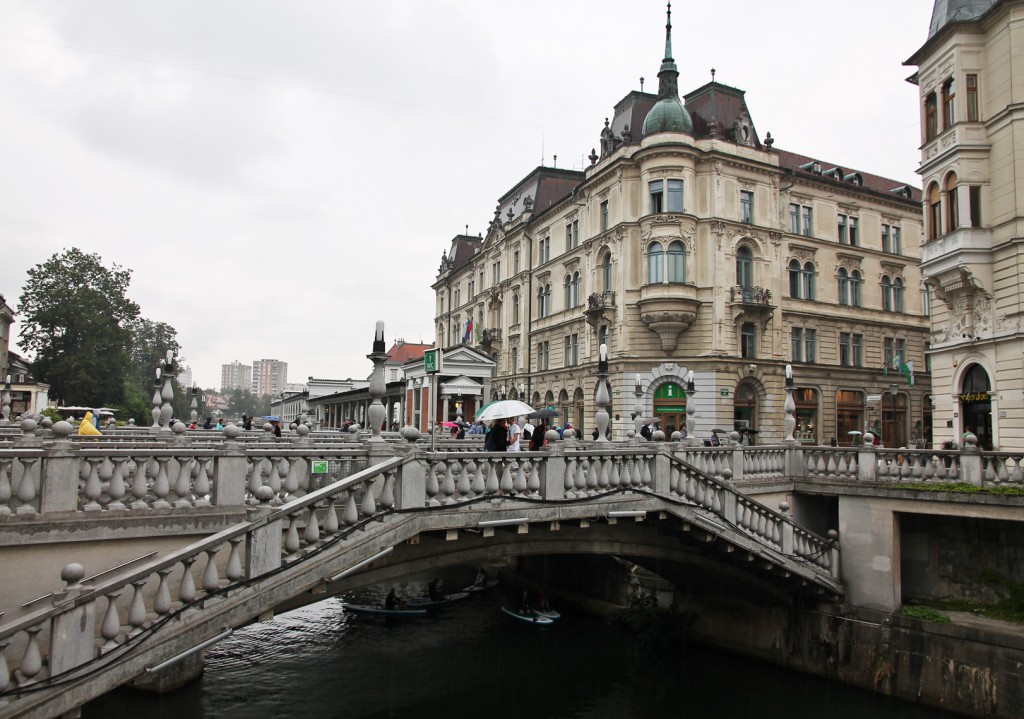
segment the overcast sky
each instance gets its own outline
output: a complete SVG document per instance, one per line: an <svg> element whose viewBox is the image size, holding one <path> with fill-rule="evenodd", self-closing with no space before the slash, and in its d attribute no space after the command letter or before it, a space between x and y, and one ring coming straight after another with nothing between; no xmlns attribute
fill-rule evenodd
<svg viewBox="0 0 1024 719"><path fill-rule="evenodd" d="M29 269L72 245L134 271L130 294L147 318L175 326L185 359L201 387L218 387L221 363L271 358L289 362L288 379L366 377L375 321L383 319L387 341L433 342L433 283L441 256L455 234L484 232L500 196L540 163L580 169L614 104L646 78L645 89L655 92L664 45L665 5L661 1L585 0L88 0L0 0L0 291L15 308ZM925 41L933 0L803 0L708 2L680 0L673 7L673 46L683 94L711 79L743 89L758 134L771 131L777 147L917 185L919 112L916 89L904 80L915 70L901 65Z"/></svg>

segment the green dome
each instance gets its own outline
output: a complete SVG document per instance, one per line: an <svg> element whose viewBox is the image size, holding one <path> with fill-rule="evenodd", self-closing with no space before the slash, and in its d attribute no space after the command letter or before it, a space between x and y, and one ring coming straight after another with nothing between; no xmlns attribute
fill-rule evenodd
<svg viewBox="0 0 1024 719"><path fill-rule="evenodd" d="M668 131L692 133L692 120L679 99L675 97L670 97L659 100L648 114L643 124L642 133L644 137L655 133Z"/></svg>

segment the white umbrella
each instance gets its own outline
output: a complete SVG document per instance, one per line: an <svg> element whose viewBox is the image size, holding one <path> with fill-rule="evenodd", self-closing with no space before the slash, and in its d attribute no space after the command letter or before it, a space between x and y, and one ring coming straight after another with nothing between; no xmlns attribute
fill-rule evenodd
<svg viewBox="0 0 1024 719"><path fill-rule="evenodd" d="M489 421L504 418L516 417L531 414L534 410L530 405L518 400L501 400L492 403L481 409L476 415L475 419L479 421Z"/></svg>

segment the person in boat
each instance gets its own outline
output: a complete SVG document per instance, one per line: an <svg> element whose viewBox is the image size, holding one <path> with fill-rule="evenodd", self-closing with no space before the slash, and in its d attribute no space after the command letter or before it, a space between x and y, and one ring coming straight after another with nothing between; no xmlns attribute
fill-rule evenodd
<svg viewBox="0 0 1024 719"><path fill-rule="evenodd" d="M533 615L533 609L529 597L528 590L523 590L521 597L518 613L522 615Z"/></svg>
<svg viewBox="0 0 1024 719"><path fill-rule="evenodd" d="M391 588L389 592L386 597L385 604L385 609L392 610L399 608L399 600L397 596L394 588Z"/></svg>
<svg viewBox="0 0 1024 719"><path fill-rule="evenodd" d="M537 598L538 608L543 611L550 611L551 609L546 592L544 587L541 587L537 593Z"/></svg>
<svg viewBox="0 0 1024 719"><path fill-rule="evenodd" d="M487 575L484 569L480 568L477 573L472 586L481 587L485 586L487 579Z"/></svg>
<svg viewBox="0 0 1024 719"><path fill-rule="evenodd" d="M435 578L428 584L428 595L431 600L438 601L444 599L439 587L439 581Z"/></svg>

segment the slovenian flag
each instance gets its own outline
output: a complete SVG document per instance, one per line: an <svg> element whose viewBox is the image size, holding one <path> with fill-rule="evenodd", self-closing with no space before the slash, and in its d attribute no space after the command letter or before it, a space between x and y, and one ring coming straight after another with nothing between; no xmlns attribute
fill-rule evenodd
<svg viewBox="0 0 1024 719"><path fill-rule="evenodd" d="M915 384L914 377L913 361L908 361L904 363L901 363L899 367L900 371L906 379L909 385L912 386Z"/></svg>
<svg viewBox="0 0 1024 719"><path fill-rule="evenodd" d="M462 342L464 344L468 344L473 336L473 321L471 317L467 323L464 335Z"/></svg>

